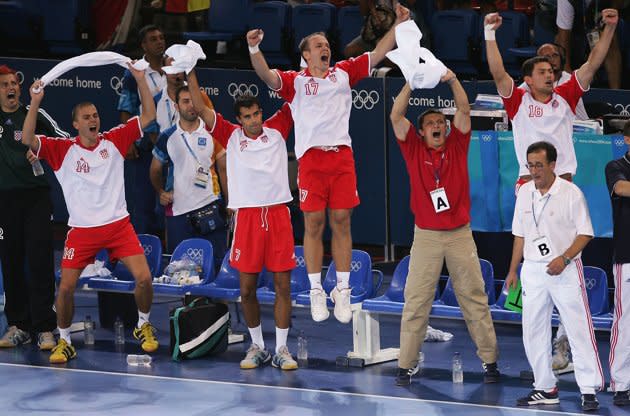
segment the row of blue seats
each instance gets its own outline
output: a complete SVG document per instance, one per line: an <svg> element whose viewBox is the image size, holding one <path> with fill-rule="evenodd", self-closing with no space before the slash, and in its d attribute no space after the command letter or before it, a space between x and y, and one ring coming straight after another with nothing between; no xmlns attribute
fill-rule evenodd
<svg viewBox="0 0 630 416"><path fill-rule="evenodd" d="M193 285L178 285L154 283L154 293L179 296L187 293L233 301L237 301L240 295L239 273L229 265L229 252L225 256L219 271L215 277L212 243L202 239L188 239L179 244L171 256L171 262L187 257L199 264L202 269L200 277L202 283ZM350 284L352 288L351 304L361 304L362 310L380 313L401 314L404 304L404 291L409 265L409 255L396 266L390 285L384 295L376 297L383 281L382 271L373 270L370 255L360 250L352 250ZM607 276L603 270L597 267L585 266L584 271L589 304L594 323L597 328L610 328L612 321L612 311L609 302ZM504 284L500 296L496 298L493 265L485 259L479 260L493 320L499 321L518 322L522 316L504 307L508 291ZM116 279L93 277L83 277L78 285L97 290L132 292L135 286L133 278L121 262L110 268ZM296 246L295 251L297 267L291 272L291 299L298 305L310 306L309 285L302 246ZM437 285L431 315L440 317L462 318L452 282L449 278L441 294ZM156 236L141 234L139 238L144 249L153 276L159 276L161 261L161 242ZM257 295L261 303L272 304L276 300L272 275L264 270L259 277ZM333 260L328 269L322 286L329 294L336 284L336 268ZM102 252L98 254L101 260L106 260L106 253Z"/></svg>

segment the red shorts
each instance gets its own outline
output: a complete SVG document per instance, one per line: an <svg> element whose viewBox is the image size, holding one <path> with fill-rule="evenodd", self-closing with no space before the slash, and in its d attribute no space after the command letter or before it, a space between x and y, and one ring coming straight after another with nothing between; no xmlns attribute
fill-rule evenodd
<svg viewBox="0 0 630 416"><path fill-rule="evenodd" d="M107 249L110 261L115 261L122 258L134 255L144 255L143 247L139 241L134 229L130 222L129 215L127 217L109 224L95 227L73 227L68 231L64 249L64 253L61 264L61 268L68 268L81 269L94 262L96 254L102 249Z"/></svg>
<svg viewBox="0 0 630 416"><path fill-rule="evenodd" d="M230 253L230 265L241 272L246 273L259 273L264 267L271 272L282 272L292 270L295 266L294 244L293 233L289 209L286 205L275 205L269 207L239 208L235 214L234 225L234 235Z"/></svg>
<svg viewBox="0 0 630 416"><path fill-rule="evenodd" d="M357 183L352 149L347 146L339 146L337 150L324 151L318 148L311 148L299 159L298 182L301 210L307 212L324 210L328 207L332 209L350 209L360 204L357 188Z"/></svg>

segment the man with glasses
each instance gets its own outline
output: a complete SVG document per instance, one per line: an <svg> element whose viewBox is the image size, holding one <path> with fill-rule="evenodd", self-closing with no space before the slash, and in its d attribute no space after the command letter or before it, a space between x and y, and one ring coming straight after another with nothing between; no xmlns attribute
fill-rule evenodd
<svg viewBox="0 0 630 416"><path fill-rule="evenodd" d="M449 70L440 80L449 84L453 92L456 110L448 136L445 116L439 110L429 109L419 116L417 130L405 116L411 93L410 85L406 84L395 100L390 117L394 131L410 177L411 209L414 214L415 229L408 275L404 292L405 302L401 319L400 352L396 385L410 385L412 376L418 372L418 354L424 340L435 290L444 261L449 269L455 292L471 337L477 347L477 353L483 364L485 383L497 383L500 377L496 362L498 355L496 337L488 305L488 298L484 290L484 282L470 225L470 199L467 158L471 135L470 107L466 93L453 72Z"/></svg>
<svg viewBox="0 0 630 416"><path fill-rule="evenodd" d="M555 306L565 324L567 335L572 347L575 367L575 377L582 396L582 410L589 411L596 410L599 406L595 393L604 386L604 378L588 303L581 253L594 234L586 201L582 193L576 185L555 175L557 152L552 144L543 141L530 144L526 153L528 171L533 179L520 187L515 207L512 228L514 239L512 257L506 284L508 288L516 285L518 264L524 259L520 275L521 279L523 308L522 315L523 340L527 358L534 374L534 388L528 395L517 400L517 406L524 406L559 403L557 381L552 369L551 347L548 341L551 336L551 317Z"/></svg>

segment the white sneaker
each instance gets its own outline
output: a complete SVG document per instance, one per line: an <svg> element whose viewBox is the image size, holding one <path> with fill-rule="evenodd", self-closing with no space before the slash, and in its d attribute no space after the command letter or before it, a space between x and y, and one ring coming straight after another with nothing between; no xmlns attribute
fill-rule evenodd
<svg viewBox="0 0 630 416"><path fill-rule="evenodd" d="M311 314L314 321L319 322L326 320L329 316L329 311L328 311L326 302L327 298L326 293L321 289L311 289L310 292Z"/></svg>
<svg viewBox="0 0 630 416"><path fill-rule="evenodd" d="M342 323L349 323L352 319L352 315L350 299L351 289L339 289L335 286L331 292L331 299L334 304L334 314L338 321Z"/></svg>

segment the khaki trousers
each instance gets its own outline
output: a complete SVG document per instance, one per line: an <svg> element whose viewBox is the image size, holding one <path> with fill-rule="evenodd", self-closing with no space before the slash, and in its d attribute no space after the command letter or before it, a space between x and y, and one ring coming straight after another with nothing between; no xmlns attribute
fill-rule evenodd
<svg viewBox="0 0 630 416"><path fill-rule="evenodd" d="M449 271L454 290L469 332L477 348L476 354L485 363L493 363L497 361L498 354L496 336L490 313L476 247L469 224L452 230L442 231L426 230L415 227L408 275L404 291L405 301L401 322L399 368L412 368L417 365L418 357L425 335L436 288L444 260Z"/></svg>

